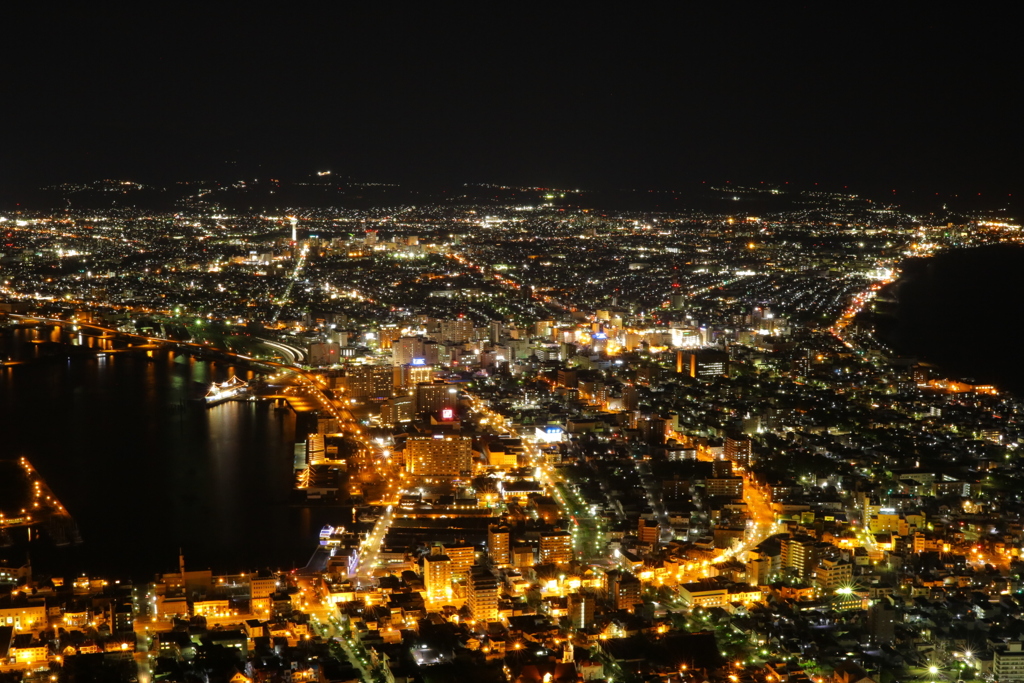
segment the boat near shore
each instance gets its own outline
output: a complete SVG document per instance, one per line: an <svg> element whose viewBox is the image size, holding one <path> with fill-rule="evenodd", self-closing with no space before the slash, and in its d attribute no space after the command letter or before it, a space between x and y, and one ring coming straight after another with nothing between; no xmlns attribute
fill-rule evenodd
<svg viewBox="0 0 1024 683"><path fill-rule="evenodd" d="M249 389L249 383L241 379L237 376L233 376L225 382L219 383L213 383L204 398L206 405L210 407L229 400L245 397L248 393Z"/></svg>

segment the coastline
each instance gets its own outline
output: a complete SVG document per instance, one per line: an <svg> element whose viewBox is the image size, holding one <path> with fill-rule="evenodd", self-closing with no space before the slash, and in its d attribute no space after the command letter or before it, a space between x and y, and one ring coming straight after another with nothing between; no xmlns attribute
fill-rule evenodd
<svg viewBox="0 0 1024 683"><path fill-rule="evenodd" d="M900 265L901 277L883 289L867 320L873 325L878 339L902 354L935 366L951 379L970 379L993 385L1018 397L1024 396L1024 368L1014 361L1014 355L1005 353L1024 330L1024 324L1015 314L1016 303L1024 298L1024 248L1010 243L946 251L927 258L908 259Z"/></svg>
<svg viewBox="0 0 1024 683"><path fill-rule="evenodd" d="M49 543L31 543L32 563L55 574L103 573L119 578L141 578L174 565L178 547L183 547L192 565L227 571L305 564L314 534L334 512L290 506L292 455L297 420L293 411L275 411L270 402L229 401L211 408L190 400L200 387L205 391L211 381L223 381L237 371L244 377L260 372L263 362L225 360L219 353L202 354L168 344L126 353L78 354L26 362L7 368L0 380L7 390L0 400L19 429L10 432L0 448L0 457L11 459L24 455L40 470L79 525L84 544L58 548ZM21 544L0 554L14 565L23 561L25 556ZM257 508L270 520L258 526L246 521ZM271 549L258 539L280 537L289 541Z"/></svg>

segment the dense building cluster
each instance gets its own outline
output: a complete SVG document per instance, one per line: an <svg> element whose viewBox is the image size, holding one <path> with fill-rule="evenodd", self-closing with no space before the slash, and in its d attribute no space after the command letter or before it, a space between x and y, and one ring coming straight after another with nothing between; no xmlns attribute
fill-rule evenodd
<svg viewBox="0 0 1024 683"><path fill-rule="evenodd" d="M181 570L144 585L35 577L27 568L0 572L11 593L0 599L0 670L79 672L125 666L150 680L303 680L692 681L853 683L864 680L1024 680L1023 503L1020 492L1021 403L1013 396L898 355L877 339L863 313L883 303L901 259L959 245L1018 240L1019 227L1000 216L913 216L857 196L804 192L784 211L745 213L741 197L779 189L724 188L737 199L735 211L607 211L564 202L580 194L524 189L486 202L475 196L365 209L332 208L243 211L215 203L246 185L198 188L174 213L119 209L9 214L0 222L0 283L8 325L48 317L242 356L269 371L263 392L286 397L311 417L295 476L297 496L359 509L357 525L324 529L310 565L286 574L238 576ZM127 193L131 187L107 183L100 190Z"/></svg>

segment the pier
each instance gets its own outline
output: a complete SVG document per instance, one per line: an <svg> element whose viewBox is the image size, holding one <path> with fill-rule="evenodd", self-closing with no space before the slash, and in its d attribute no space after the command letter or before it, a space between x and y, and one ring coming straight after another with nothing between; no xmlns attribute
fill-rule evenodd
<svg viewBox="0 0 1024 683"><path fill-rule="evenodd" d="M22 457L16 462L23 472L30 491L30 500L26 506L16 511L0 511L0 532L7 532L11 529L22 527L43 527L56 545L65 545L82 542L77 527L73 519L43 479L26 458Z"/></svg>

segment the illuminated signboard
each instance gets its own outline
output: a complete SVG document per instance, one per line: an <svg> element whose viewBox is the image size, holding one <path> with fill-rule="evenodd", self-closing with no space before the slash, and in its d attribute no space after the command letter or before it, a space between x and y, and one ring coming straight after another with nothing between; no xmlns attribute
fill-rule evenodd
<svg viewBox="0 0 1024 683"><path fill-rule="evenodd" d="M413 358L411 362L411 365L418 366L422 366L426 364L425 362L425 358Z"/></svg>
<svg viewBox="0 0 1024 683"><path fill-rule="evenodd" d="M450 420L454 419L454 410L450 408L446 408L442 410L441 416L443 420Z"/></svg>

